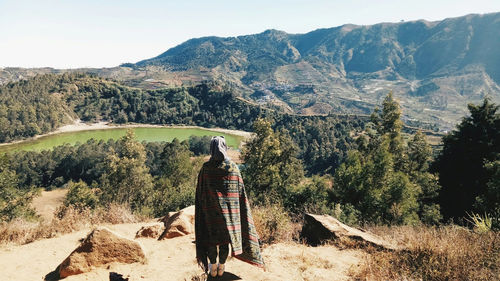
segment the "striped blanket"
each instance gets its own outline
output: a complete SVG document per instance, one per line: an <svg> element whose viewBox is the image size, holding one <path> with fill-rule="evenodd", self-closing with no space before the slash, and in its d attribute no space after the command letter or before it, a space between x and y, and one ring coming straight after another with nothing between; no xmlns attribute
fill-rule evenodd
<svg viewBox="0 0 500 281"><path fill-rule="evenodd" d="M203 267L206 271L208 267L207 254L207 247L210 246L232 244L232 255L236 258L254 265L264 268L264 263L261 254L258 240L259 238L255 228L251 213L250 206L245 193L243 181L238 168L235 163L228 159L221 161L209 161L204 164L199 174L196 193L195 216L196 254L199 265Z"/></svg>

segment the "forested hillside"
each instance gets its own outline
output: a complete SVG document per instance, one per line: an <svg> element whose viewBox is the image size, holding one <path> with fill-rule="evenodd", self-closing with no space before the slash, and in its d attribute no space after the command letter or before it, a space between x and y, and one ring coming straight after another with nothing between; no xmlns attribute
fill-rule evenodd
<svg viewBox="0 0 500 281"><path fill-rule="evenodd" d="M197 85L205 81L216 81L232 87L234 93L270 107L277 106L289 112L301 114L326 114L330 113L369 114L391 89L403 108L403 120L407 125L436 130L450 130L467 112L467 102L480 103L485 96L489 96L494 102L500 102L500 70L497 63L500 59L496 50L500 49L500 13L479 15L475 14L431 22L423 20L409 22L383 23L366 26L347 24L341 26L316 30L303 34L291 34L276 30L270 30L257 34L232 37L207 37L191 39L155 57L135 63L125 63L118 67L107 68L65 70L46 68L33 69L11 68L0 69L0 84L46 73L85 72L116 80L125 85L146 89L157 89Z"/></svg>
<svg viewBox="0 0 500 281"><path fill-rule="evenodd" d="M348 24L337 27L320 29L303 34L289 34L283 31L269 30L259 34L225 38L217 37L195 38L168 50L159 56L126 66L137 70L149 67L161 67L169 73L175 73L185 81L196 79L207 79L224 80L240 87L243 92L259 93L256 98L265 103L283 101L298 112L305 113L351 112L368 113L379 103L388 91L393 90L397 98L401 100L406 122L431 122L450 129L467 111L466 102L480 102L485 95L490 95L495 102L500 101L500 70L497 63L500 58L497 51L500 47L500 13L480 15L471 15L432 22L422 20L409 22L387 23L365 26ZM158 74L147 77L157 82L174 83L172 76Z"/></svg>
<svg viewBox="0 0 500 281"><path fill-rule="evenodd" d="M275 129L286 131L300 147L299 157L304 160L309 173L323 173L336 168L353 144L352 130L362 130L366 117L334 115L324 116L303 116L286 114L251 103L236 96L232 90L218 83L202 84L197 86L151 90L133 88L94 76L79 74L71 74L55 75L49 74L6 84L0 88L1 98L5 100L0 116L2 136L0 141L4 142L28 137L53 130L62 124L70 122L72 118L78 118L84 121L92 122L104 120L119 123L175 124L196 125L207 127L218 127L251 131L254 120L262 116L273 120Z"/></svg>
<svg viewBox="0 0 500 281"><path fill-rule="evenodd" d="M8 142L14 140L52 131L63 124L68 123L75 114L69 109L62 92L65 88L64 79L49 75L40 75L30 79L7 84L0 87L0 142Z"/></svg>
<svg viewBox="0 0 500 281"><path fill-rule="evenodd" d="M50 74L19 81L2 86L2 98L9 101L2 105L4 130L3 138L18 139L41 131L18 130L33 127L30 122L48 131L74 117L91 122L104 120L119 123L185 124L256 131L257 153L243 152L249 185L264 190L275 190L287 208L295 211L304 202L323 212L334 212L335 204L341 204L344 220L407 224L419 222L437 223L441 217L440 207L446 219L462 219L466 212L498 213L498 201L495 194L498 171L498 107L486 99L482 106L470 105L471 117L465 117L456 130L444 138L444 150L438 153L438 161L432 162L433 154L422 133L409 136L404 134L400 106L390 93L379 109L374 110L370 118L351 115L310 116L287 114L251 103L235 95L227 86L217 83L207 83L196 86L151 90L133 88L95 76L80 74ZM120 175L108 179L116 157L135 158L118 143L90 142L76 147L64 146L49 152L24 152L8 156L10 164L2 173L17 174L14 184L28 192L35 186L47 188L61 186L70 181L84 180L88 186L97 181L106 186L120 186ZM138 149L146 178L172 173L159 170L168 165L156 156L164 154L163 158L177 157L175 151L178 144L138 144L129 139L122 139L126 144ZM182 145L189 159L189 147L197 154L201 152L200 140L193 140ZM334 188L327 192L329 179L318 179L318 175L334 176ZM257 175L262 167L269 167L269 176L261 179ZM158 182L164 186L178 186L174 177L167 182ZM251 163L254 155L263 155L264 159L256 159L254 169ZM465 177L458 185L456 171ZM186 178L193 172L186 164ZM470 175L465 171L474 171L475 180ZM495 214L494 225L499 223ZM301 186L299 190L294 190L293 186ZM460 202L460 208L452 207Z"/></svg>

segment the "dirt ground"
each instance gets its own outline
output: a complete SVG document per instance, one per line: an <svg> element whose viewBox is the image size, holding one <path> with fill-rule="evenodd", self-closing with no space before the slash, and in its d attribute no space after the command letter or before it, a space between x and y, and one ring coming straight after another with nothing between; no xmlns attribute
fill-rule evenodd
<svg viewBox="0 0 500 281"><path fill-rule="evenodd" d="M32 206L41 217L46 220L50 221L53 217L54 212L63 202L67 192L67 189L57 189L50 191L42 191L40 196L34 198L32 202Z"/></svg>
<svg viewBox="0 0 500 281"><path fill-rule="evenodd" d="M291 243L279 243L264 247L262 254L266 263L267 271L262 270L233 258L228 260L226 266L226 274L217 280L311 280L349 280L349 272L355 271L364 256L364 252L359 250L340 250L333 246L310 247L305 244ZM201 280L195 278L201 276L203 272L197 265L195 255L194 235L180 237L160 241L149 238L142 238L136 239L144 249L148 262L144 264L112 264L107 268L97 268L88 273L68 277L64 280L72 281L89 280L109 280L110 271L121 274L131 280L150 280L154 281L171 280ZM40 240L24 245L8 245L0 248L1 280L41 280L53 270L78 246L80 242L92 229L84 230L49 239ZM66 190L55 190L46 192L34 200L33 205L38 212L45 218L50 219L54 210L62 203ZM129 224L105 225L109 229L124 237L134 239L136 232L143 226L154 222Z"/></svg>
<svg viewBox="0 0 500 281"><path fill-rule="evenodd" d="M225 277L217 280L342 280L349 280L348 274L350 270L356 270L357 265L363 257L363 252L356 250L339 250L332 246L311 247L294 243L279 243L264 248L263 253L267 268L267 272L233 258L227 261ZM109 280L109 272L116 272L132 280L189 280L202 274L202 270L196 265L195 254L194 235L160 241L149 238L143 238L135 239L142 245L148 260L146 264L113 264L106 268L98 268L88 273L68 277L64 280L72 281L87 280ZM53 238L37 241L26 245L6 247L0 250L0 261L2 265L1 280L41 280L52 271L79 245L79 241L87 235L90 229ZM133 239L137 230L148 223L136 223L134 224L106 225L108 228L120 235Z"/></svg>

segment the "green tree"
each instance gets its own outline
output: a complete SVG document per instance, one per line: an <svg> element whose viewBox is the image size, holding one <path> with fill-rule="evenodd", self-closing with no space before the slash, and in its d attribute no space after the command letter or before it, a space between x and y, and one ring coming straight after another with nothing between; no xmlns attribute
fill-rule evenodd
<svg viewBox="0 0 500 281"><path fill-rule="evenodd" d="M196 165L193 165L191 158L192 154L186 141L180 142L176 138L170 143L166 144L162 153L160 161L161 165L160 169L161 173L155 180L154 207L154 212L155 216L163 216L170 211L175 211L181 208L185 207L194 203L196 181L195 180L196 174L194 170L200 168L200 160L194 160Z"/></svg>
<svg viewBox="0 0 500 281"><path fill-rule="evenodd" d="M487 183L487 190L485 194L479 195L475 203L484 210L488 210L491 215L493 222L493 229L500 229L500 153L497 157L497 160L485 163L485 167L489 173L490 177Z"/></svg>
<svg viewBox="0 0 500 281"><path fill-rule="evenodd" d="M488 192L492 187L487 185L492 179L492 170L488 170L488 162L496 162L500 149L500 115L497 111L499 107L486 98L481 105L468 104L470 116L464 117L458 127L443 138L443 148L439 155L435 164L435 169L439 174L439 178L442 189L440 196L441 205L445 218L461 219L469 213L488 213L492 211L491 207L498 203L498 196L489 198Z"/></svg>
<svg viewBox="0 0 500 281"><path fill-rule="evenodd" d="M343 206L352 206L360 215L363 221L402 224L414 224L422 220L429 223L434 223L440 219L439 208L434 202L439 187L436 176L429 173L428 170L432 152L422 133L418 132L406 146L403 140L401 131L402 127L400 107L390 94L384 99L382 112L376 108L372 116L374 131L368 126L364 135L360 136L357 141L360 149L350 151L346 160L336 171L334 179L334 199Z"/></svg>
<svg viewBox="0 0 500 281"><path fill-rule="evenodd" d="M163 151L161 155L161 177L169 179L173 186L177 186L188 181L193 173L193 166L191 163L191 158L192 154L186 141L181 142L176 138L171 142L166 144Z"/></svg>
<svg viewBox="0 0 500 281"><path fill-rule="evenodd" d="M385 135L389 137L390 142L389 149L391 153L397 156L397 161L396 165L401 166L404 160L403 148L403 141L401 131L403 124L401 120L401 116L402 112L399 104L393 97L392 91L386 97L383 102L382 107L382 112L377 107L374 111L371 116L372 123L374 123L378 133L381 137Z"/></svg>
<svg viewBox="0 0 500 281"><path fill-rule="evenodd" d="M118 141L118 147L116 152L112 149L109 154L107 160L107 170L103 175L101 179L102 189L102 194L100 200L104 203L114 202L129 205L132 210L147 214L152 212L151 206L153 189L153 181L145 162L146 153L143 145L135 140L134 134L132 130L128 130L125 136Z"/></svg>
<svg viewBox="0 0 500 281"><path fill-rule="evenodd" d="M271 127L271 122L264 119L257 119L254 124L254 131L255 135L245 146L242 153L245 165L242 171L246 186L257 200L271 201L275 199L281 200L286 192L287 188L297 184L303 177L304 173L301 161L296 158L297 147L285 132L275 133Z"/></svg>
<svg viewBox="0 0 500 281"><path fill-rule="evenodd" d="M395 170L394 165L394 156L390 151L389 137L387 137L382 140L377 148L366 154L356 151L350 152L345 163L342 164L337 171L334 178L334 196L336 201L343 205L352 205L360 214L361 220L379 223L409 224L418 222L418 197L421 191L418 186L411 182L409 178L405 173Z"/></svg>
<svg viewBox="0 0 500 281"><path fill-rule="evenodd" d="M95 191L90 188L86 183L82 181L76 182L71 181L67 183L68 192L65 197L64 204L66 206L72 205L73 206L80 210L86 208L94 209L98 203L98 197L95 192Z"/></svg>
<svg viewBox="0 0 500 281"><path fill-rule="evenodd" d="M31 209L30 204L35 193L29 190L20 189L18 185L18 179L16 173L9 169L7 156L0 156L0 222L5 221L9 221L17 217L32 218L35 216L35 211Z"/></svg>

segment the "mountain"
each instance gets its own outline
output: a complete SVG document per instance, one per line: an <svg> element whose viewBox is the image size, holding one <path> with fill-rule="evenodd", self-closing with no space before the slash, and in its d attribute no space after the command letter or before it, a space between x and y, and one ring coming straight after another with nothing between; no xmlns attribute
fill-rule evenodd
<svg viewBox="0 0 500 281"><path fill-rule="evenodd" d="M478 102L488 95L496 102L500 102L500 13L481 15L470 15L433 22L421 21L393 23L383 23L369 26L347 25L325 29L320 29L304 34L289 34L282 31L268 30L259 34L226 38L210 37L192 39L163 53L157 57L126 65L136 70L145 69L160 69L170 75L157 73L157 79L151 78L149 82L171 84L205 80L223 80L241 91L244 95L265 103L280 104L296 112L305 114L334 112L355 113L369 113L391 89L402 104L407 122L411 123L416 120L439 124L443 128L449 128L460 118L466 114L466 103Z"/></svg>
<svg viewBox="0 0 500 281"><path fill-rule="evenodd" d="M369 114L375 106L380 104L389 91L393 91L395 96L402 104L405 121L408 125L434 129L449 130L467 113L467 103L479 103L488 95L495 103L500 103L500 12L480 15L475 14L431 22L424 20L363 26L349 24L337 27L317 30L304 34L291 34L276 30L268 30L259 34L234 37L205 37L188 40L156 57L135 63L127 63L115 68L59 70L47 68L33 69L11 68L0 68L0 84L32 76L38 73L88 72L116 80L129 86L150 89L196 85L203 81L221 81L229 85L238 94L247 99L280 108L289 113L310 114L344 113L353 114Z"/></svg>

